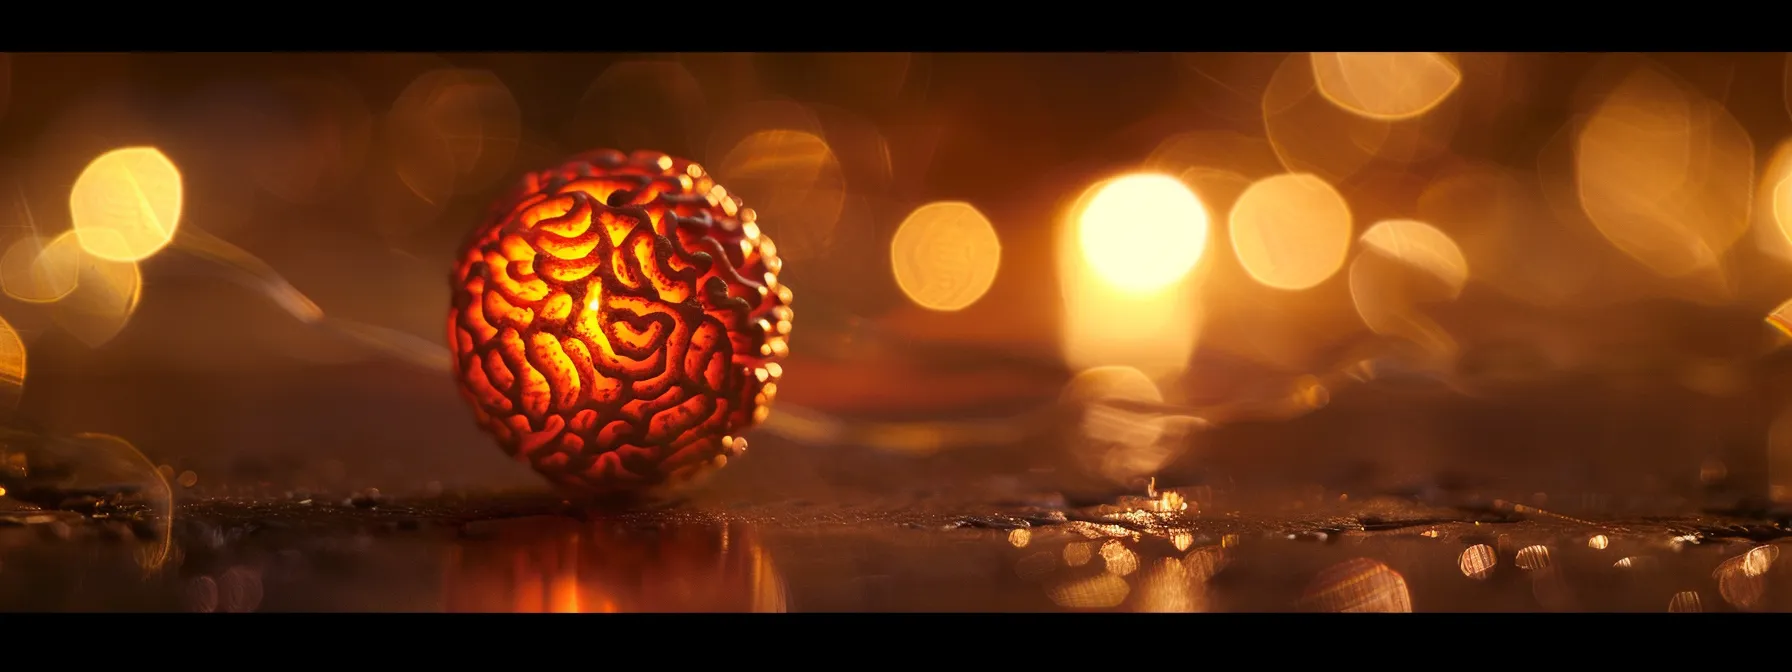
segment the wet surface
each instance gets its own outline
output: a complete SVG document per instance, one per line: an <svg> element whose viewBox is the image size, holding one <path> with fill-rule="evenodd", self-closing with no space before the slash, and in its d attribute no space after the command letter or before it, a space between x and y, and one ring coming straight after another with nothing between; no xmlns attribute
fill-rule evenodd
<svg viewBox="0 0 1792 672"><path fill-rule="evenodd" d="M148 571L164 541L153 523L30 506L8 498L0 515L0 608L8 610L598 612L659 611L781 612L786 611L1469 611L1754 611L1792 608L1792 586L1775 560L1790 531L1777 522L1716 515L1600 520L1567 517L1516 504L1441 506L1405 497L1323 502L1264 515L1202 506L1173 491L1088 509L1021 505L958 505L737 504L727 509L690 506L632 513L601 513L533 495L387 497L365 492L335 497L297 493L266 501L212 499L179 505L158 570Z"/></svg>

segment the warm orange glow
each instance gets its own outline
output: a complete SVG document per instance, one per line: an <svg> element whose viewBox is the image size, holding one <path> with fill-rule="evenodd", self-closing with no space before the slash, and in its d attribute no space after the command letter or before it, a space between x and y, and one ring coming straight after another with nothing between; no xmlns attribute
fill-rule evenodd
<svg viewBox="0 0 1792 672"><path fill-rule="evenodd" d="M430 204L440 205L455 194L487 186L508 170L522 139L521 111L513 93L494 72L487 70L443 68L422 73L397 95L386 118L385 138L399 179L419 199Z"/></svg>
<svg viewBox="0 0 1792 672"><path fill-rule="evenodd" d="M1792 301L1786 301L1777 306L1766 318L1766 322L1787 336L1792 337Z"/></svg>
<svg viewBox="0 0 1792 672"><path fill-rule="evenodd" d="M1170 419L1160 414L1132 410L1125 407L1127 403L1162 404L1164 397L1158 385L1146 374L1136 369L1122 366L1103 366L1085 370L1074 377L1060 395L1061 405L1078 416L1068 437L1073 455L1089 473L1098 474L1116 483L1126 483L1155 474L1179 454L1173 442L1163 440L1170 428Z"/></svg>
<svg viewBox="0 0 1792 672"><path fill-rule="evenodd" d="M932 310L955 311L971 306L987 292L995 280L1000 264L1001 249L999 237L988 219L972 205L962 202L934 202L916 209L900 225L891 243L892 268L899 287L916 304Z"/></svg>
<svg viewBox="0 0 1792 672"><path fill-rule="evenodd" d="M1668 611L1672 613L1699 613L1703 611L1699 593L1695 591L1682 591L1675 594L1670 600Z"/></svg>
<svg viewBox="0 0 1792 672"><path fill-rule="evenodd" d="M1446 55L1430 52L1315 52L1310 55L1316 88L1324 97L1345 110L1367 118L1385 120L1402 120L1420 116L1439 105L1458 88L1462 80L1460 69Z"/></svg>
<svg viewBox="0 0 1792 672"><path fill-rule="evenodd" d="M56 323L64 331L90 346L97 348L109 342L127 326L137 308L142 295L142 275L137 263L114 261L89 256L81 259L77 272L78 281L75 290L54 305L53 314Z"/></svg>
<svg viewBox="0 0 1792 672"><path fill-rule="evenodd" d="M601 493L632 493L676 484L723 465L746 448L739 432L765 419L782 369L774 362L787 353L792 316L790 290L777 282L782 263L771 240L761 234L754 215L695 163L652 152L624 153L606 150L585 154L555 169L531 174L469 242L455 271L449 329L457 379L479 422L508 452L564 486Z"/></svg>
<svg viewBox="0 0 1792 672"><path fill-rule="evenodd" d="M1766 468L1769 486L1769 496L1774 502L1782 504L1792 502L1792 488L1787 487L1792 484L1792 409L1781 409L1769 425L1767 439L1767 461Z"/></svg>
<svg viewBox="0 0 1792 672"><path fill-rule="evenodd" d="M1353 224L1351 211L1343 196L1322 178L1312 174L1286 173L1262 179L1250 185L1237 199L1229 216L1229 236L1239 262L1253 279L1266 286L1291 291L1311 288L1331 277L1343 264L1350 246Z"/></svg>
<svg viewBox="0 0 1792 672"><path fill-rule="evenodd" d="M1459 556L1458 562L1460 570L1464 576L1477 580L1485 580L1491 576L1494 569L1498 562L1494 548L1486 544L1476 544L1464 550Z"/></svg>
<svg viewBox="0 0 1792 672"><path fill-rule="evenodd" d="M773 128L754 132L741 139L713 166L715 175L737 188L754 195L755 209L766 217L779 237L782 257L799 262L825 255L831 247L840 227L840 220L846 204L845 171L832 147L819 133L785 128ZM788 111L801 117L808 114L799 107Z"/></svg>
<svg viewBox="0 0 1792 672"><path fill-rule="evenodd" d="M78 240L71 231L48 240L34 236L21 237L9 246L0 258L0 286L9 297L26 303L51 303L62 299L74 292L78 284L80 268L85 256Z"/></svg>
<svg viewBox="0 0 1792 672"><path fill-rule="evenodd" d="M1766 153L1756 187L1750 226L1752 241L1757 249L1783 262L1792 260L1792 140L1783 140Z"/></svg>
<svg viewBox="0 0 1792 672"><path fill-rule="evenodd" d="M1725 252L1749 227L1755 196L1755 153L1748 131L1719 103L1654 66L1638 66L1617 84L1579 127L1574 146L1575 182L1581 208L1600 233L1621 251L1661 276L1682 277L1717 267Z"/></svg>
<svg viewBox="0 0 1792 672"><path fill-rule="evenodd" d="M154 147L132 147L110 151L94 159L79 176L71 190L70 211L74 231L83 250L93 256L113 262L135 262L150 257L171 242L177 229L183 205L182 175L169 158Z"/></svg>
<svg viewBox="0 0 1792 672"><path fill-rule="evenodd" d="M1058 270L1063 296L1061 344L1066 363L1078 370L1103 366L1131 366L1154 378L1183 371L1196 344L1200 323L1200 306L1195 296L1202 275L1200 263L1207 244L1209 219L1205 205L1184 183L1163 174L1145 173L1121 176L1091 185L1071 208L1057 235Z"/></svg>
<svg viewBox="0 0 1792 672"><path fill-rule="evenodd" d="M27 352L24 342L15 328L4 320L0 318L0 411L9 412L16 408L21 398L27 372Z"/></svg>
<svg viewBox="0 0 1792 672"><path fill-rule="evenodd" d="M1364 558L1355 558L1322 570L1305 589L1300 605L1311 611L1349 613L1408 613L1412 611L1411 597L1403 576L1381 562Z"/></svg>
<svg viewBox="0 0 1792 672"><path fill-rule="evenodd" d="M1148 293L1174 283L1193 269L1205 250L1209 216L1203 204L1184 184L1172 177L1158 174L1137 174L1117 178L1097 188L1078 216L1078 239L1088 264L1097 274L1115 286L1130 293Z"/></svg>
<svg viewBox="0 0 1792 672"><path fill-rule="evenodd" d="M1470 275L1465 255L1447 234L1423 222L1402 219L1377 222L1361 237L1363 251L1350 265L1348 277L1351 300L1364 324L1379 334L1404 338L1427 348L1439 355L1454 352L1458 346L1454 338L1421 309L1428 304L1451 301L1460 296Z"/></svg>
<svg viewBox="0 0 1792 672"><path fill-rule="evenodd" d="M1430 276L1443 284L1452 298L1458 295L1467 281L1469 273L1466 258L1454 241L1441 231L1423 222L1402 219L1378 222L1362 235L1361 240L1367 249L1403 263Z"/></svg>
<svg viewBox="0 0 1792 672"><path fill-rule="evenodd" d="M57 454L68 456L66 487L77 488L95 487L101 484L126 485L135 489L146 508L139 520L149 534L141 538L131 551L138 565L147 573L157 572L165 566L172 549L173 489L156 465L129 441L119 436L97 433L79 433L65 438L51 439L61 445ZM24 454L14 453L13 457L20 460L9 466L22 469L27 466Z"/></svg>
<svg viewBox="0 0 1792 672"><path fill-rule="evenodd" d="M444 583L447 612L560 613L698 612L775 613L787 610L784 581L750 526L679 525L665 530L628 528L609 521L584 524L568 519L523 519L504 524L494 538L464 544L451 552Z"/></svg>
<svg viewBox="0 0 1792 672"><path fill-rule="evenodd" d="M1776 182L1771 191L1771 211L1775 221L1783 235L1786 231L1792 231L1792 175ZM1787 237L1792 240L1792 235Z"/></svg>

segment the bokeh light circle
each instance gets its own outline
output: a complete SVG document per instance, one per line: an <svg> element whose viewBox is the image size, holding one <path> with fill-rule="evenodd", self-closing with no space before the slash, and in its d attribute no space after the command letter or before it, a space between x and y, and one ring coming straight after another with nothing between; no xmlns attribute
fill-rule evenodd
<svg viewBox="0 0 1792 672"><path fill-rule="evenodd" d="M1060 402L1075 421L1069 439L1073 457L1087 474L1099 476L1113 483L1126 483L1156 473L1178 453L1176 447L1163 440L1170 427L1169 419L1159 414L1128 408L1130 404L1150 405L1163 403L1165 399L1161 390L1148 374L1130 366L1098 366L1079 372L1060 393Z"/></svg>
<svg viewBox="0 0 1792 672"><path fill-rule="evenodd" d="M385 121L389 152L399 177L418 198L438 206L454 195L484 188L507 172L521 145L523 128L520 108L510 88L491 70L442 68L425 72L410 83L393 103Z"/></svg>
<svg viewBox="0 0 1792 672"><path fill-rule="evenodd" d="M1106 281L1128 291L1147 292L1157 290L1185 276L1198 262L1205 249L1210 217L1200 199L1177 179L1162 174L1138 174L1119 177L1098 187L1078 218L1078 240L1087 263Z"/></svg>
<svg viewBox="0 0 1792 672"><path fill-rule="evenodd" d="M1459 297L1470 274L1465 255L1447 234L1423 222L1401 219L1383 221L1374 225L1362 236L1363 252L1349 265L1348 278L1351 300L1364 324L1376 333L1411 341L1435 356L1448 356L1459 350L1455 338L1422 310L1425 305L1454 300Z"/></svg>
<svg viewBox="0 0 1792 672"><path fill-rule="evenodd" d="M34 236L28 236L15 240L0 257L0 286L10 298L27 303L50 303L66 297L77 288L80 264L85 254L80 248L79 242L72 233L65 233L61 236L48 240Z"/></svg>
<svg viewBox="0 0 1792 672"><path fill-rule="evenodd" d="M1315 52L1310 55L1315 85L1322 96L1344 110L1366 118L1393 121L1418 117L1438 106L1462 84L1462 73L1456 64L1443 54L1432 52Z"/></svg>
<svg viewBox="0 0 1792 672"><path fill-rule="evenodd" d="M819 134L790 128L772 128L749 133L730 148L715 168L715 175L739 193L752 194L761 227L779 241L780 256L793 262L825 258L832 247L847 195L844 171L830 144Z"/></svg>
<svg viewBox="0 0 1792 672"><path fill-rule="evenodd" d="M1598 107L1578 125L1573 147L1575 187L1581 209L1595 227L1613 246L1661 277L1683 277L1717 268L1724 254L1748 229L1755 191L1755 152L1749 133L1720 103L1677 79L1672 73L1646 63L1632 68L1598 101Z"/></svg>
<svg viewBox="0 0 1792 672"><path fill-rule="evenodd" d="M91 347L98 348L111 341L126 327L137 309L142 294L142 277L139 265L133 262L109 260L89 255L79 259L77 274L78 280L75 290L53 305L53 317L56 324L65 332Z"/></svg>
<svg viewBox="0 0 1792 672"><path fill-rule="evenodd" d="M975 303L989 290L999 271L1001 252L1000 240L988 219L972 205L962 202L934 202L916 209L900 225L891 243L892 269L899 287L916 304L929 309L943 311L961 310Z"/></svg>
<svg viewBox="0 0 1792 672"><path fill-rule="evenodd" d="M1459 246L1447 235L1435 227L1419 221L1402 219L1377 222L1360 238L1366 248L1402 262L1427 274L1443 283L1452 296L1460 292L1469 277L1467 261Z"/></svg>
<svg viewBox="0 0 1792 672"><path fill-rule="evenodd" d="M1256 181L1238 197L1228 218L1231 244L1242 266L1253 279L1266 286L1286 290L1302 290L1316 286L1336 273L1343 265L1351 242L1352 214L1343 196L1321 177L1304 173L1286 173Z"/></svg>
<svg viewBox="0 0 1792 672"><path fill-rule="evenodd" d="M74 230L84 251L98 258L121 262L133 262L148 258L172 241L181 215L183 192L181 174L172 161L159 150L152 147L129 147L108 152L93 160L78 177L70 194L70 213Z"/></svg>

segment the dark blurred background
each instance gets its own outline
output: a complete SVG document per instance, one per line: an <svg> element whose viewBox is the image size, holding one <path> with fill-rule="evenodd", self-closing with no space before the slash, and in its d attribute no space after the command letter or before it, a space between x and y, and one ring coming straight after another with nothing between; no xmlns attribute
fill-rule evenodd
<svg viewBox="0 0 1792 672"><path fill-rule="evenodd" d="M121 147L154 146L178 169L182 196L176 242L111 277L130 301L10 295L0 306L29 355L16 421L56 433L115 433L176 474L193 471L192 493L251 495L296 488L533 488L538 480L477 431L447 376L298 319L281 305L278 275L330 317L442 343L450 257L488 205L521 174L591 148L654 149L699 160L754 209L782 252L799 315L775 419L715 487L741 496L953 490L973 497L1133 491L1154 475L1161 485L1313 483L1348 488L1483 487L1574 507L1773 499L1775 485L1792 486L1792 435L1774 429L1790 393L1779 333L1763 322L1792 289L1792 189L1782 144L1791 129L1785 54L13 54L0 60L0 220L10 252L0 269L30 286L75 218L70 192L97 157Z"/></svg>

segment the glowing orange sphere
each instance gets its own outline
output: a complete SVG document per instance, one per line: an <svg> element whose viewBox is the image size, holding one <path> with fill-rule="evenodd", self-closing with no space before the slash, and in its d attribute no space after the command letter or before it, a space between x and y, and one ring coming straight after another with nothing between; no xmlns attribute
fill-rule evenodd
<svg viewBox="0 0 1792 672"><path fill-rule="evenodd" d="M782 370L775 361L786 354L792 317L790 290L777 282L781 263L771 240L760 233L753 214L695 163L658 153L589 152L552 169L527 175L517 189L498 203L465 245L452 276L449 341L455 354L455 376L480 425L510 454L564 487L595 494L647 494L678 485L721 466L746 449L740 433L765 418Z"/></svg>

